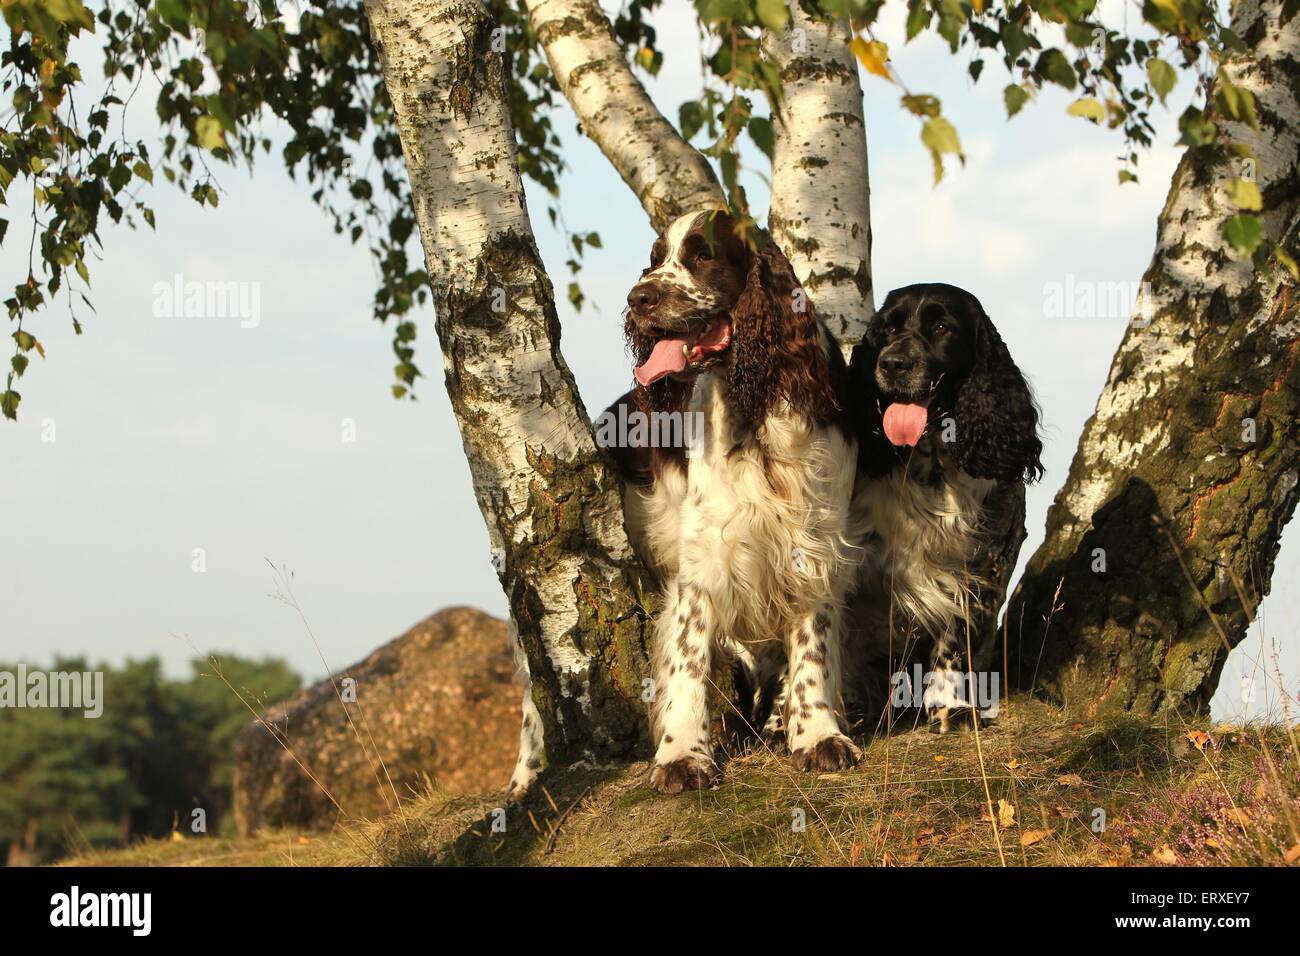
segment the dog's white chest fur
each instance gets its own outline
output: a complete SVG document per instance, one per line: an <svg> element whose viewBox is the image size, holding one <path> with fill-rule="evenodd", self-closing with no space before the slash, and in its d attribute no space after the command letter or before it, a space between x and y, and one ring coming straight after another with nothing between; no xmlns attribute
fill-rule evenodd
<svg viewBox="0 0 1300 956"><path fill-rule="evenodd" d="M639 550L665 580L679 574L706 589L725 635L744 644L783 640L791 623L812 610L812 601L843 590L859 554L843 537L856 462L853 445L835 429L816 426L801 416L770 413L757 434L740 434L730 419L722 383L710 372L697 379L689 410L704 427L684 473L675 468L661 475L652 488L628 488L627 511L629 529Z"/></svg>
<svg viewBox="0 0 1300 956"><path fill-rule="evenodd" d="M851 526L855 541L863 542L861 581L865 592L876 596L872 601L898 624L911 621L934 635L949 630L969 612L967 605L976 583L968 567L977 547L983 504L995 483L958 473L936 484L922 483L901 467L878 479L863 481L856 490L851 513ZM879 630L870 637L887 636Z"/></svg>

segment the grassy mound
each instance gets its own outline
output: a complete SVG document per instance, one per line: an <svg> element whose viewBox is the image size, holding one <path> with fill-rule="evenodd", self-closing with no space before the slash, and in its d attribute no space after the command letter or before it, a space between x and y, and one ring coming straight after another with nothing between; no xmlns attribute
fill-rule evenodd
<svg viewBox="0 0 1300 956"><path fill-rule="evenodd" d="M1278 865L1300 861L1300 753L1294 732L1283 728L1215 727L1170 715L1153 718L1116 717L1085 724L1039 701L1013 701L995 725L975 734L936 736L917 729L868 741L862 765L848 772L810 776L793 771L785 754L760 744L725 761L723 783L714 790L665 798L648 788L648 764L608 769L572 768L544 777L539 790L520 806L502 808L500 794L452 798L435 792L414 796L396 813L377 821L355 821L327 834L270 833L242 843L208 838L151 842L68 861L83 865L802 865Z"/></svg>

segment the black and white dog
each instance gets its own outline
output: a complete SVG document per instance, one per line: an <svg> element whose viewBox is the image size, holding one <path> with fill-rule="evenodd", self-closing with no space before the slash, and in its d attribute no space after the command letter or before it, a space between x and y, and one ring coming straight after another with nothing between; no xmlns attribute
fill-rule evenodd
<svg viewBox="0 0 1300 956"><path fill-rule="evenodd" d="M867 719L884 704L881 695L900 664L927 663L922 689L895 679L892 690L910 689L934 731L941 732L996 713L996 704L976 699L968 675L991 662L997 598L1019 550L1019 539L1007 550L1003 530L1023 514L1023 484L1042 477L1039 410L1024 377L979 301L970 293L950 285L929 282L891 291L852 356L850 393L860 431L859 475L852 508L852 537L863 544L858 589L851 601L852 692Z"/></svg>

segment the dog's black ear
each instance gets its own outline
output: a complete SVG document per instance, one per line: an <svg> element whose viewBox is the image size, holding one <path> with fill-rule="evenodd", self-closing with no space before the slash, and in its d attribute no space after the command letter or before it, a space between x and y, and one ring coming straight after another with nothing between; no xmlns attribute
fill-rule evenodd
<svg viewBox="0 0 1300 956"><path fill-rule="evenodd" d="M977 300L971 297L970 308L974 310L975 343L973 368L958 391L953 412L956 435L953 454L962 470L973 477L1009 481L1034 482L1044 475L1041 461L1042 443L1038 433L1040 412L1024 376L1013 361L998 331Z"/></svg>
<svg viewBox="0 0 1300 956"><path fill-rule="evenodd" d="M858 471L876 478L888 472L895 462L895 451L883 433L881 395L875 374L879 354L883 344L884 332L883 317L896 301L897 293L895 289L873 314L862 339L852 350L847 375L848 381L844 405L852 428L859 442Z"/></svg>

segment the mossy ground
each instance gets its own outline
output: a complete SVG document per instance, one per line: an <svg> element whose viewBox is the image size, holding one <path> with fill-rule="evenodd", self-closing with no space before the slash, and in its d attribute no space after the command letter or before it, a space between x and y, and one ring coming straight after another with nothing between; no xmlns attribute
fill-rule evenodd
<svg viewBox="0 0 1300 956"><path fill-rule="evenodd" d="M148 842L71 861L82 864L151 865L800 865L1280 865L1300 858L1300 756L1294 732L1279 728L1213 726L1171 715L1154 718L1114 717L1088 724L1039 701L1012 701L996 724L978 734L936 736L917 729L868 741L862 765L848 772L810 776L793 772L785 755L761 744L726 761L722 785L710 791L666 797L649 790L646 763L612 769L573 769L550 775L524 805L502 809L500 796L450 797L433 792L411 798L398 813L379 821L355 823L326 834L266 834L245 842L210 839Z"/></svg>

